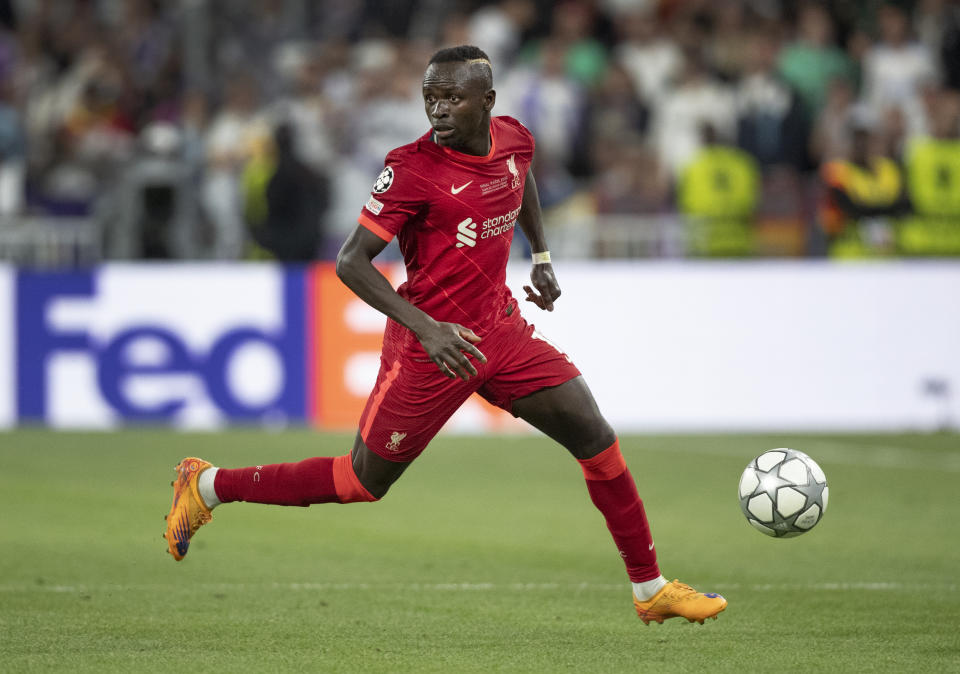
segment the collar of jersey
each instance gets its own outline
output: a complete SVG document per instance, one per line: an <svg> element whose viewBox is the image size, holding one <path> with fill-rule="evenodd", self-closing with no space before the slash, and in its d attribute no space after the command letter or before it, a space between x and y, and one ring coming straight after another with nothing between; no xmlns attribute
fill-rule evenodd
<svg viewBox="0 0 960 674"><path fill-rule="evenodd" d="M483 156L472 155L460 152L437 144L432 138L432 130L427 132L422 139L431 144L443 153L450 157L460 161L471 163L483 163L489 161L494 156L496 149L496 137L494 131L493 119L491 119L490 128L491 147L487 155Z"/></svg>

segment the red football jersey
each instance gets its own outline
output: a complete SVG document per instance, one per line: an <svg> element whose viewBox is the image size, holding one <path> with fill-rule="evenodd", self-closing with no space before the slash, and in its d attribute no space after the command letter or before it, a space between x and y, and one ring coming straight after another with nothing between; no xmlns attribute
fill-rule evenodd
<svg viewBox="0 0 960 674"><path fill-rule="evenodd" d="M432 130L414 142L391 151L358 220L361 224L388 242L396 235L406 264L407 281L398 288L399 294L436 320L463 324L482 336L498 322L512 296L505 283L506 266L525 185L525 178L535 150L532 134L514 118L499 116L491 119L491 150L486 156L467 155L441 146L431 140Z"/></svg>

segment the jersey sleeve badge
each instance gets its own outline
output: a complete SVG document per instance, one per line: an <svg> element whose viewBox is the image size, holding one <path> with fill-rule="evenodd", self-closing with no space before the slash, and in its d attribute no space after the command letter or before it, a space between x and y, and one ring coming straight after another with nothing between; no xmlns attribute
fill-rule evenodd
<svg viewBox="0 0 960 674"><path fill-rule="evenodd" d="M386 192L390 188L394 181L394 170L390 165L384 167L384 168L376 180L373 187L372 192L376 194L381 194Z"/></svg>
<svg viewBox="0 0 960 674"><path fill-rule="evenodd" d="M376 199L371 195L368 201L365 205L366 209L370 211L375 215L379 215L383 208L384 204Z"/></svg>

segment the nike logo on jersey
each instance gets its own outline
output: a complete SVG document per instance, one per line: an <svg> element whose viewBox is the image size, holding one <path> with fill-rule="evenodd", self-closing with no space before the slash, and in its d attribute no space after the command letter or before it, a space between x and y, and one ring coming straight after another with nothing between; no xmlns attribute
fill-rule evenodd
<svg viewBox="0 0 960 674"><path fill-rule="evenodd" d="M477 225L469 217L458 224L457 242L456 247L461 248L465 246L474 247L476 244L477 234L476 229Z"/></svg>
<svg viewBox="0 0 960 674"><path fill-rule="evenodd" d="M474 181L469 181L469 182L459 187L451 185L451 194L456 195L458 194L471 184Z"/></svg>

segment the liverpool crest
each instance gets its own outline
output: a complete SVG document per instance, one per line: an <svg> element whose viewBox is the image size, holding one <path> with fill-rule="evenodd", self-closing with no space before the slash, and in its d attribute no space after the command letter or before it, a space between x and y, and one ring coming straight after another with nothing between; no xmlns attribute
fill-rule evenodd
<svg viewBox="0 0 960 674"><path fill-rule="evenodd" d="M399 451L399 446L403 439L406 437L407 433L402 433L394 431L391 435L390 441L385 446L388 451L395 452Z"/></svg>

